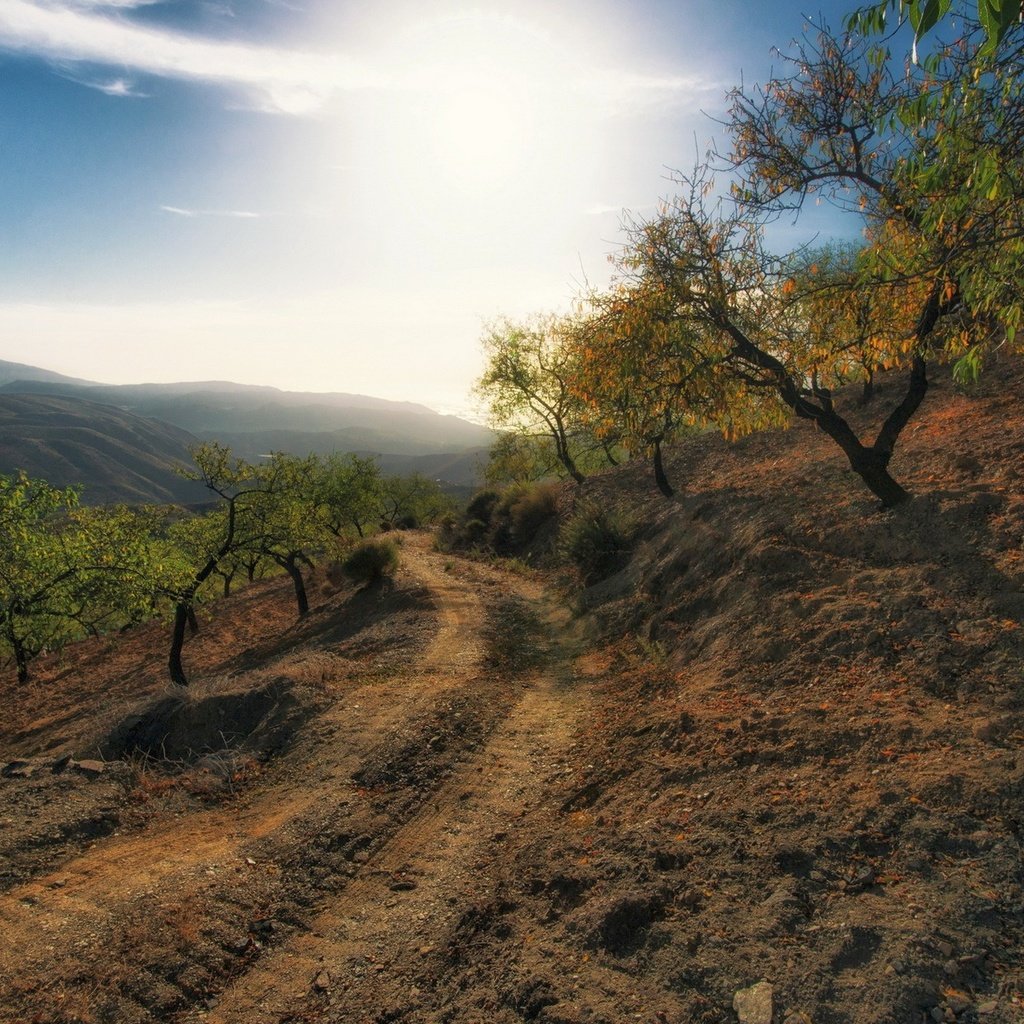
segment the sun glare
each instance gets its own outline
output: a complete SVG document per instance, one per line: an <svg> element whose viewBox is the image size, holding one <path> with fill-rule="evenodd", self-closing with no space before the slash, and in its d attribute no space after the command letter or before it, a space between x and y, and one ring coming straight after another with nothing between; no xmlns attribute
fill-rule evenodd
<svg viewBox="0 0 1024 1024"><path fill-rule="evenodd" d="M568 152L582 160L590 158L589 117L574 89L574 69L563 48L543 33L515 19L480 13L419 22L396 34L383 58L393 70L394 87L365 124L363 158L374 174L394 183L393 194L423 217L483 200L535 202L549 185L562 194L559 175L575 172L566 164Z"/></svg>

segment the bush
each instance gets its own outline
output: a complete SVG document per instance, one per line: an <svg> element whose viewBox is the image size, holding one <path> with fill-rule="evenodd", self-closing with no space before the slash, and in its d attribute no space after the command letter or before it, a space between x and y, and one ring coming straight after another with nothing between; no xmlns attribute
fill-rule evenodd
<svg viewBox="0 0 1024 1024"><path fill-rule="evenodd" d="M562 531L561 546L566 558L576 565L588 586L607 578L620 569L627 561L631 548L633 529L619 514L590 505L580 508Z"/></svg>
<svg viewBox="0 0 1024 1024"><path fill-rule="evenodd" d="M373 583L393 574L398 567L399 559L398 546L391 540L371 540L360 543L343 563L343 569L347 576L357 583Z"/></svg>
<svg viewBox="0 0 1024 1024"><path fill-rule="evenodd" d="M490 525L494 510L501 500L501 494L495 489L484 489L474 494L467 505L465 512L465 518L467 524L475 519L486 525Z"/></svg>
<svg viewBox="0 0 1024 1024"><path fill-rule="evenodd" d="M526 546L531 542L545 525L558 515L558 502L559 486L555 484L537 484L518 493L508 509L510 533L514 544L518 547Z"/></svg>

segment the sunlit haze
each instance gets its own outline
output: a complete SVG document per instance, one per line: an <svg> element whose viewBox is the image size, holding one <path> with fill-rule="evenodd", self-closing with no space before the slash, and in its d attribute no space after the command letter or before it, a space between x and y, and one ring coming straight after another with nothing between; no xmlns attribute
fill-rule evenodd
<svg viewBox="0 0 1024 1024"><path fill-rule="evenodd" d="M715 137L729 85L762 79L803 25L799 3L661 1L657 2L475 3L320 0L0 0L0 77L3 98L0 225L0 356L93 380L121 382L223 379L300 390L359 392L466 413L481 363L478 341L483 323L497 316L567 308L582 285L606 282L626 209L642 216L671 191L669 168L689 168ZM834 25L848 7L829 2L823 12Z"/></svg>

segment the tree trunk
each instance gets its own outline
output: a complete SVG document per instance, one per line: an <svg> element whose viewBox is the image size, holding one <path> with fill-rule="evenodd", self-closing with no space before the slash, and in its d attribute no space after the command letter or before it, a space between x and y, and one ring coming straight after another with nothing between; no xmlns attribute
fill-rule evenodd
<svg viewBox="0 0 1024 1024"><path fill-rule="evenodd" d="M223 578L223 596L225 599L230 597L231 584L232 580L231 576L225 575Z"/></svg>
<svg viewBox="0 0 1024 1024"><path fill-rule="evenodd" d="M194 610L194 606L189 602L187 609L187 621L191 634L194 636L199 633L199 624Z"/></svg>
<svg viewBox="0 0 1024 1024"><path fill-rule="evenodd" d="M662 450L660 440L656 440L653 444L653 465L655 480L659 491L667 498L673 497L675 493L669 481L664 469Z"/></svg>
<svg viewBox="0 0 1024 1024"><path fill-rule="evenodd" d="M23 642L17 635L12 624L9 623L8 633L8 637L15 659L17 670L17 678L19 683L24 683L28 681L29 677L28 665L29 661L28 653Z"/></svg>
<svg viewBox="0 0 1024 1024"><path fill-rule="evenodd" d="M293 553L287 556L272 556L288 573L293 583L297 604L298 616L301 620L307 613L309 609L307 593L301 571L297 565L298 554Z"/></svg>
<svg viewBox="0 0 1024 1024"><path fill-rule="evenodd" d="M874 397L874 372L869 370L863 383L862 392L859 400L859 404L864 406L870 403Z"/></svg>
<svg viewBox="0 0 1024 1024"><path fill-rule="evenodd" d="M169 673L172 682L182 686L188 686L188 681L185 675L182 663L182 651L184 643L186 626L191 610L191 603L179 601L175 607L175 614L172 632L172 639L168 662Z"/></svg>

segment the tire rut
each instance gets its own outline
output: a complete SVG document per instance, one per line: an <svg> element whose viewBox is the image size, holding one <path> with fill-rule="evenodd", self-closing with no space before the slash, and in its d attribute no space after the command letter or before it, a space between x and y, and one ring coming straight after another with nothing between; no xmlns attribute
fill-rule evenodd
<svg viewBox="0 0 1024 1024"><path fill-rule="evenodd" d="M565 758L585 709L573 680L571 650L560 643L549 666L516 684L513 699L485 744L365 863L356 877L300 932L269 954L224 992L211 1011L187 1019L220 1024L279 1024L284 1021L321 1020L324 1011L345 1021L376 1020L395 999L396 986L407 994L413 1016L430 1001L429 971L424 974L426 959L443 952L477 908L492 901L501 879L503 852L524 818L544 799L545 789L568 771ZM439 963L434 978L444 973Z"/></svg>
<svg viewBox="0 0 1024 1024"><path fill-rule="evenodd" d="M50 873L14 888L0 899L0 924L7 937L0 958L0 992L38 992L39 1020L60 1020L78 998L85 1008L116 1003L115 1020L167 1020L201 1002L217 979L248 970L260 945L252 939L253 916L263 913L284 921L283 930L302 926L302 910L341 880L321 864L348 836L349 824L337 809L362 800L352 776L367 756L366 738L397 731L446 699L453 700L476 679L483 656L481 587L469 587L438 568L438 558L414 541L406 559L415 577L427 585L436 603L438 627L415 670L393 680L358 682L313 724L318 739L307 746L308 770L294 771L247 796L242 806L204 810L130 834L113 834ZM156 961L135 964L144 981L132 976L130 961L108 978L105 993L89 992L89 975L118 949L129 959L142 958L128 938L145 927L145 916L158 918L138 940L141 949L169 928L187 940L193 930L204 934ZM274 859L300 866L300 873L318 872L319 877L289 879L270 871ZM424 791L394 810L395 826L408 817ZM262 869L266 856L268 875L248 878ZM501 712L495 705L488 711L496 721ZM184 907L191 923L186 927L180 916Z"/></svg>

